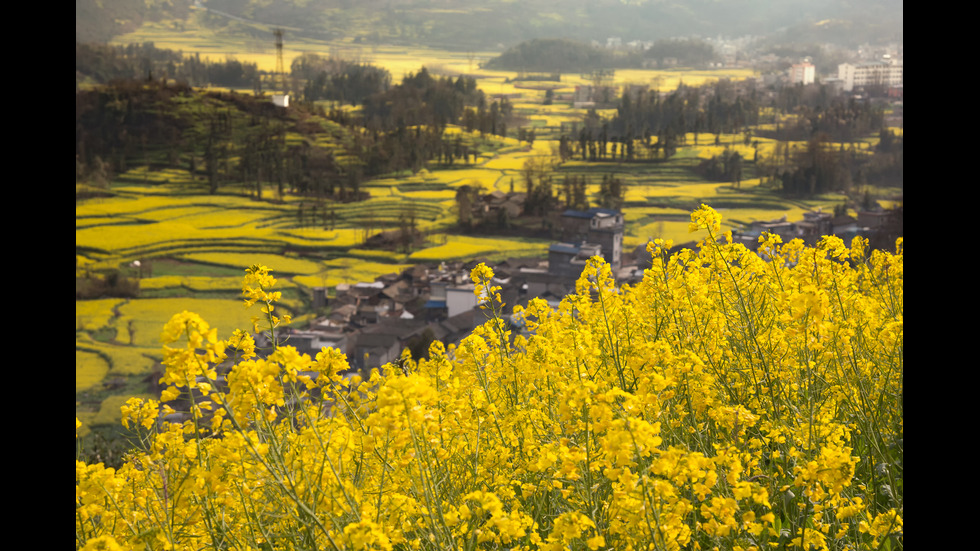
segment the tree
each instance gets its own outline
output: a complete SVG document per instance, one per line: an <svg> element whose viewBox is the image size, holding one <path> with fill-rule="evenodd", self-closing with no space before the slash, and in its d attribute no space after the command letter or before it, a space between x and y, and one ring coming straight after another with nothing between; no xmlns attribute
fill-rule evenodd
<svg viewBox="0 0 980 551"><path fill-rule="evenodd" d="M736 151L730 157L728 161L728 166L726 172L730 180L736 188L740 188L740 183L742 178L743 164L742 156Z"/></svg>
<svg viewBox="0 0 980 551"><path fill-rule="evenodd" d="M400 213L398 223L399 227L398 240L398 244L402 253L407 254L411 253L415 244L417 231L417 224L414 206L414 202L409 201L408 207Z"/></svg>
<svg viewBox="0 0 980 551"><path fill-rule="evenodd" d="M623 181L614 175L606 174L603 177L598 194L598 203L601 208L618 209L622 208L624 194Z"/></svg>
<svg viewBox="0 0 980 551"><path fill-rule="evenodd" d="M473 213L474 207L479 198L479 188L464 184L458 188L455 195L458 226L464 229L471 229L473 225Z"/></svg>

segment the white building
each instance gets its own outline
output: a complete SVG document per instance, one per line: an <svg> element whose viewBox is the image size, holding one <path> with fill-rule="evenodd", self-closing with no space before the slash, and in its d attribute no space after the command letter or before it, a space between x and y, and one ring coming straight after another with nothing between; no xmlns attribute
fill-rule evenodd
<svg viewBox="0 0 980 551"><path fill-rule="evenodd" d="M791 66L789 73L790 82L794 84L801 84L805 85L812 84L815 80L815 66L808 62L802 62Z"/></svg>
<svg viewBox="0 0 980 551"><path fill-rule="evenodd" d="M838 66L838 77L843 83L843 89L849 92L861 87L874 85L893 86L903 85L903 62L886 55L881 61L855 64L845 63Z"/></svg>
<svg viewBox="0 0 980 551"><path fill-rule="evenodd" d="M272 94L272 100L273 104L280 107L289 108L289 96L286 94Z"/></svg>
<svg viewBox="0 0 980 551"><path fill-rule="evenodd" d="M475 308L485 300L485 291L479 298L475 294L475 284L464 284L464 285L448 287L445 289L447 310L448 317L452 317Z"/></svg>

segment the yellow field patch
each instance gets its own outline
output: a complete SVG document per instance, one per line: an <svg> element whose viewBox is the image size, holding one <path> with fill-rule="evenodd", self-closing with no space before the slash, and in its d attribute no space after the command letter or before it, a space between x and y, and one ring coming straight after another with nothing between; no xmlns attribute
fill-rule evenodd
<svg viewBox="0 0 980 551"><path fill-rule="evenodd" d="M240 229L204 229L181 223L164 222L155 224L146 224L138 226L106 226L87 228L76 230L76 247L80 247L109 252L122 252L173 243L206 243L213 244L217 241L229 241L243 244L247 242L259 247L263 236L268 240L273 233L269 231L254 231L244 232Z"/></svg>
<svg viewBox="0 0 980 551"><path fill-rule="evenodd" d="M452 190L435 190L431 191L417 191L401 193L402 196L408 199L431 201L432 200L447 201L451 204L454 200L455 194Z"/></svg>
<svg viewBox="0 0 980 551"><path fill-rule="evenodd" d="M643 195L649 198L671 198L696 199L716 195L717 188L731 186L727 183L707 183L700 182L696 183L661 184L656 186L642 186L643 191Z"/></svg>
<svg viewBox="0 0 980 551"><path fill-rule="evenodd" d="M490 160L483 164L483 168L497 170L518 171L523 170L525 163L529 158L538 156L532 151L521 151L511 153L506 155L502 155Z"/></svg>
<svg viewBox="0 0 980 551"><path fill-rule="evenodd" d="M112 320L115 316L113 309L125 302L125 299L115 298L102 299L86 300L82 301L76 300L76 330L92 331L109 326Z"/></svg>
<svg viewBox="0 0 980 551"><path fill-rule="evenodd" d="M161 209L190 208L206 208L221 209L254 207L256 203L247 197L223 195L174 195L172 190L164 190L156 189L151 186L128 187L130 193L139 195L88 200L76 204L76 217L129 215L136 217L141 214L148 213ZM283 209L288 207L264 203L262 208Z"/></svg>
<svg viewBox="0 0 980 551"><path fill-rule="evenodd" d="M132 299L126 304L120 307L120 312L134 323L135 331L134 342L136 346L160 348L160 336L164 326L172 316L185 310L196 313L210 322L212 327L218 328L219 338L227 338L234 329L252 330L251 317L260 315L258 306L246 310L243 301L236 299L165 298L164 298L157 299ZM127 326L119 328L120 338L128 341Z"/></svg>
<svg viewBox="0 0 980 551"><path fill-rule="evenodd" d="M149 373L155 364L162 356L159 342L143 347L124 344L114 344L95 341L85 334L80 334L76 339L76 349L92 352L99 352L110 359L109 373L113 375L136 375ZM128 342L127 321L123 320L121 326L117 324L117 338L122 342ZM160 332L164 326L160 325Z"/></svg>
<svg viewBox="0 0 980 551"><path fill-rule="evenodd" d="M372 261L355 258L345 257L331 260L326 262L327 268L318 274L296 276L292 279L296 283L308 287L318 287L322 286L333 287L341 283L353 284L363 282L373 282L378 276L394 273L399 273L411 265L407 264L396 264Z"/></svg>
<svg viewBox="0 0 980 551"><path fill-rule="evenodd" d="M465 184L472 185L472 181L479 182L482 187L492 188L498 179L502 176L502 172L498 169L488 167L484 165L479 167L447 171L440 171L435 173L434 180L442 182L452 186L457 186Z"/></svg>
<svg viewBox="0 0 980 551"><path fill-rule="evenodd" d="M742 208L734 209L718 209L722 216L722 224L730 222L730 226L739 227L732 221L739 220L747 223L753 221L766 222L782 218L784 215L788 221L798 221L803 219L803 215L813 209L820 208L826 212L832 212L834 204L830 200L821 205L817 204L804 206L787 204L784 209L777 210L773 209Z"/></svg>
<svg viewBox="0 0 980 551"><path fill-rule="evenodd" d="M300 228L296 229L280 230L275 236L284 243L295 244L305 246L314 246L318 245L336 248L347 248L364 243L364 231L358 228L344 228L333 230L325 230L318 228Z"/></svg>
<svg viewBox="0 0 980 551"><path fill-rule="evenodd" d="M159 208L151 208L138 212L131 212L125 216L135 218L145 221L159 222L181 220L181 222L188 223L186 219L203 215L214 214L218 212L214 207L199 205L191 205L187 206L178 206Z"/></svg>
<svg viewBox="0 0 980 551"><path fill-rule="evenodd" d="M134 218L127 216L92 216L83 218L77 217L76 220L76 229L80 229L90 227L94 227L107 225L124 224L132 222Z"/></svg>
<svg viewBox="0 0 980 551"><path fill-rule="evenodd" d="M218 277L198 276L172 276L162 276L142 279L140 283L141 289L145 291L154 290L184 288L196 292L221 291L240 291L242 278L235 276Z"/></svg>
<svg viewBox="0 0 980 551"><path fill-rule="evenodd" d="M645 244L650 240L661 238L673 240L678 245L690 241L694 241L696 238L695 234L690 234L687 221L666 220L654 222L640 226L630 232L630 235L624 235L623 245L625 250L630 251L641 245Z"/></svg>
<svg viewBox="0 0 980 551"><path fill-rule="evenodd" d="M76 384L75 391L78 392L89 389L98 384L105 378L109 371L109 366L105 359L93 352L84 351L76 349L75 353L76 365Z"/></svg>
<svg viewBox="0 0 980 551"><path fill-rule="evenodd" d="M88 423L92 425L117 425L121 423L121 408L132 396L110 396L103 400L99 410ZM140 395L145 399L157 399L157 396L147 395Z"/></svg>
<svg viewBox="0 0 980 551"><path fill-rule="evenodd" d="M717 69L705 69L676 68L667 70L647 69L616 69L614 77L614 85L618 87L628 84L645 85L662 92L668 92L677 89L681 83L687 86L699 86L722 79L741 80L754 77L757 73L750 69L727 68ZM588 84L586 80L582 80L582 84Z"/></svg>
<svg viewBox="0 0 980 551"><path fill-rule="evenodd" d="M751 159L754 154L754 150L751 145L745 145L740 140L739 144L733 145L715 145L693 146L691 147L697 151L697 158L709 159L713 157L717 157L721 158L727 149L731 153L738 152L743 159Z"/></svg>
<svg viewBox="0 0 980 551"><path fill-rule="evenodd" d="M187 224L206 229L236 228L261 222L280 214L275 211L252 209L242 209L214 211L214 209L206 210L185 216L182 221Z"/></svg>
<svg viewBox="0 0 980 551"><path fill-rule="evenodd" d="M195 253L182 255L182 259L190 261L238 268L242 270L242 277L244 277L244 268L253 265L264 265L273 268L272 276L277 277L281 274L311 274L322 270L322 265L318 262L311 260L280 255L259 253Z"/></svg>
<svg viewBox="0 0 980 551"><path fill-rule="evenodd" d="M506 239L482 238L466 236L446 235L444 243L418 251L409 256L409 260L416 262L434 262L485 257L499 259L509 256L544 256L547 252L550 243Z"/></svg>
<svg viewBox="0 0 980 551"><path fill-rule="evenodd" d="M136 179L141 180L146 184L176 184L185 185L195 183L188 170L175 168L153 169L147 166L139 166L131 169L119 176L124 179L131 180Z"/></svg>

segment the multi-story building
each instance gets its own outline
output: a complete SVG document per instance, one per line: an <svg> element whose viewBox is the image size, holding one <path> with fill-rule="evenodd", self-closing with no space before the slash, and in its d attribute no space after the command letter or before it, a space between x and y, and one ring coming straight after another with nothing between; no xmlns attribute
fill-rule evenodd
<svg viewBox="0 0 980 551"><path fill-rule="evenodd" d="M618 270L621 266L622 245L624 228L624 221L622 213L617 210L601 208L592 208L587 211L568 210L562 214L562 241L569 243L593 243L601 246L601 254L614 270Z"/></svg>
<svg viewBox="0 0 980 551"><path fill-rule="evenodd" d="M868 86L882 86L891 87L903 85L903 62L886 55L881 61L854 64L848 63L840 64L838 68L838 77L843 83L843 90L849 92L857 88Z"/></svg>
<svg viewBox="0 0 980 551"><path fill-rule="evenodd" d="M812 84L815 80L815 66L811 63L805 61L791 66L789 73L790 82L794 84L801 84L805 85Z"/></svg>
<svg viewBox="0 0 980 551"><path fill-rule="evenodd" d="M561 242L549 246L548 275L563 281L571 281L578 278L585 266L588 259L594 256L602 256L614 271L622 268L622 246L624 227L624 220L621 211L602 208L592 208L587 211L566 210L562 215L561 224Z"/></svg>

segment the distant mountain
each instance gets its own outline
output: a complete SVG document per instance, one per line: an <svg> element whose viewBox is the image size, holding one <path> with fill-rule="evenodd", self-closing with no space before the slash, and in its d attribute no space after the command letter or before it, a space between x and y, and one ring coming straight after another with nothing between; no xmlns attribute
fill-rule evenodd
<svg viewBox="0 0 980 551"><path fill-rule="evenodd" d="M154 0L76 0L76 42L105 42L117 35L131 32L148 20L174 19L181 20L190 16L190 6L194 0L169 0L165 2Z"/></svg>
<svg viewBox="0 0 980 551"><path fill-rule="evenodd" d="M192 10L209 26L256 32L250 21L261 27L282 26L299 35L322 38L352 37L359 42L422 44L462 50L501 49L535 38L562 38L588 42L617 36L624 42L686 36L779 36L782 40L831 41L845 45L902 41L903 0L824 0L664 0L508 0L200 0L208 10ZM76 39L101 34L102 40L147 17L188 17L190 0L76 0Z"/></svg>

